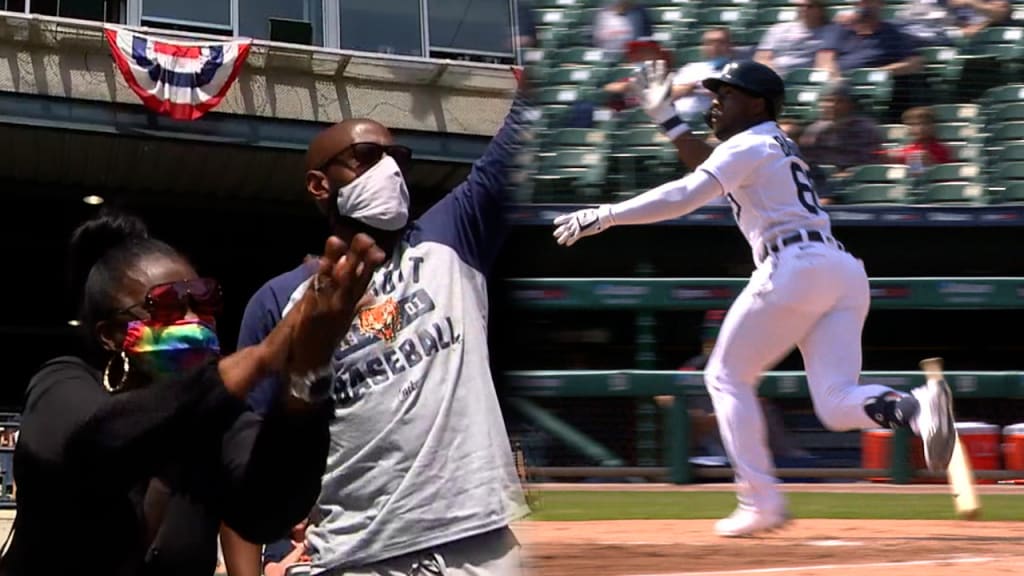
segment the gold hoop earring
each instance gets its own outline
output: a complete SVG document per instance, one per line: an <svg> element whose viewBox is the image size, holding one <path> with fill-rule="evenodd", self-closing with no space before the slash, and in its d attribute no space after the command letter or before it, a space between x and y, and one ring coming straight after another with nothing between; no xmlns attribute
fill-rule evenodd
<svg viewBox="0 0 1024 576"><path fill-rule="evenodd" d="M105 368L103 376L103 385L106 390L111 393L116 393L122 390L126 384L130 368L129 359L123 350L119 354L123 361L122 368L122 375L116 387L111 386L109 378L110 369L113 362L116 357L111 357Z"/></svg>

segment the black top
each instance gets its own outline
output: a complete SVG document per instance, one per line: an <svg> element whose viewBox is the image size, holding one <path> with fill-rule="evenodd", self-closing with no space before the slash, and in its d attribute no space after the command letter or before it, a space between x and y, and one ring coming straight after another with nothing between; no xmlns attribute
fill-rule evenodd
<svg viewBox="0 0 1024 576"><path fill-rule="evenodd" d="M29 384L14 461L18 508L10 550L0 562L0 575L55 574L152 575L212 575L216 564L216 536L223 520L247 540L263 543L277 539L308 515L318 495L326 461L332 407L326 402L303 414L276 409L261 418L225 390L214 361L175 381L110 395L102 387L99 373L76 357L61 357L46 363Z"/></svg>

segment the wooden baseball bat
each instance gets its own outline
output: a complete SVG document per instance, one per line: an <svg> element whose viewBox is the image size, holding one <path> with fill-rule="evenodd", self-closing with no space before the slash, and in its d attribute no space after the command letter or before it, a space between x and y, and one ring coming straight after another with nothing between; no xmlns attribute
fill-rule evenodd
<svg viewBox="0 0 1024 576"><path fill-rule="evenodd" d="M980 502L973 470L967 454L962 442L957 434L953 455L947 470L948 482L953 499L956 513L959 518L966 520L974 520L980 517L982 507ZM942 358L930 358L921 361L920 365L925 374L927 380L944 380Z"/></svg>

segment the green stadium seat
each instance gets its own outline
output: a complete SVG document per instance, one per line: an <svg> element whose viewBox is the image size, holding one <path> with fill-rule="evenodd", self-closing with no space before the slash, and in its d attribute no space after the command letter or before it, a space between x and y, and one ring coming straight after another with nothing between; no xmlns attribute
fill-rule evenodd
<svg viewBox="0 0 1024 576"><path fill-rule="evenodd" d="M851 174L846 178L846 182L852 185L875 183L898 184L905 183L909 175L909 168L901 164L875 164L871 165L863 165L855 167L851 170Z"/></svg>
<svg viewBox="0 0 1024 576"><path fill-rule="evenodd" d="M688 26L678 23L671 25L658 25L652 26L652 32L651 39L667 50L672 50L693 44L696 37L699 43L699 36L695 35L695 26Z"/></svg>
<svg viewBox="0 0 1024 576"><path fill-rule="evenodd" d="M995 173L993 174L992 181L997 184L1004 184L1013 181L1024 181L1024 162L1010 162L999 165Z"/></svg>
<svg viewBox="0 0 1024 576"><path fill-rule="evenodd" d="M597 149L561 149L556 153L542 154L538 156L538 172L532 177L536 201L579 201L588 197L592 199L599 196L605 179L607 166L605 154Z"/></svg>
<svg viewBox="0 0 1024 576"><path fill-rule="evenodd" d="M551 63L561 66L572 65L601 66L616 62L616 59L602 49L590 47L574 47L558 50L551 55Z"/></svg>
<svg viewBox="0 0 1024 576"><path fill-rule="evenodd" d="M675 64L677 69L689 63L699 62L705 59L702 54L700 46L687 46L677 49L674 54Z"/></svg>
<svg viewBox="0 0 1024 576"><path fill-rule="evenodd" d="M885 70L877 69L855 69L849 71L846 75L851 87L851 92L863 101L867 110L878 116L883 116L888 110L892 102L893 82L891 73Z"/></svg>
<svg viewBox="0 0 1024 576"><path fill-rule="evenodd" d="M614 137L614 145L618 148L631 148L647 146L650 147L663 147L670 144L668 138L657 128L652 127L650 128L638 128L622 132Z"/></svg>
<svg viewBox="0 0 1024 576"><path fill-rule="evenodd" d="M565 129L561 130L555 135L554 140L555 144L562 147L569 147L592 148L599 147L607 143L608 139L607 133L603 130L595 129L580 129Z"/></svg>
<svg viewBox="0 0 1024 576"><path fill-rule="evenodd" d="M991 88L984 92L980 97L978 103L983 111L987 111L1005 104L1010 104L1024 101L1024 84L1011 84Z"/></svg>
<svg viewBox="0 0 1024 576"><path fill-rule="evenodd" d="M576 8L582 8L587 6L587 2L584 0L533 0L532 5L535 10L548 9L563 9L571 7Z"/></svg>
<svg viewBox="0 0 1024 576"><path fill-rule="evenodd" d="M648 8L647 11L652 24L660 24L681 25L684 21L693 20L695 16L695 12L690 4L678 4L678 5L654 7Z"/></svg>
<svg viewBox="0 0 1024 576"><path fill-rule="evenodd" d="M944 122L935 124L935 135L940 141L947 142L967 142L978 136L980 132L978 126L969 123L961 122Z"/></svg>
<svg viewBox="0 0 1024 576"><path fill-rule="evenodd" d="M986 28L965 42L961 48L960 58L963 62L963 70L957 96L961 101L972 100L989 89L1004 83L1009 78L1020 78L1020 70L1024 52L1022 41L1024 28L996 26Z"/></svg>
<svg viewBox="0 0 1024 576"><path fill-rule="evenodd" d="M1011 141L1024 141L1024 122L1010 122L1009 123L997 124L992 126L993 129L986 140L991 143L997 143Z"/></svg>
<svg viewBox="0 0 1024 576"><path fill-rule="evenodd" d="M973 143L967 142L943 142L950 150L954 158L960 162L970 162L977 163L982 161L984 156L984 151L983 147Z"/></svg>
<svg viewBox="0 0 1024 576"><path fill-rule="evenodd" d="M1024 122L1024 99L1018 102L1008 103L998 108L995 112L990 115L988 124L997 126L1004 123L1011 122Z"/></svg>
<svg viewBox="0 0 1024 576"><path fill-rule="evenodd" d="M908 204L912 198L909 188L903 185L881 184L859 184L848 188L838 195L839 200L844 204Z"/></svg>
<svg viewBox="0 0 1024 576"><path fill-rule="evenodd" d="M787 87L783 114L788 117L799 119L804 122L811 122L816 119L819 111L817 103L820 97L820 90L806 87L795 87L791 88Z"/></svg>
<svg viewBox="0 0 1024 576"><path fill-rule="evenodd" d="M823 86L829 81L829 71L824 69L804 68L799 68L788 71L784 76L784 80L787 86L794 85L799 85L804 86L808 85L815 86Z"/></svg>
<svg viewBox="0 0 1024 576"><path fill-rule="evenodd" d="M533 99L535 103L542 105L558 105L569 106L574 102L587 96L587 90L577 87L545 87L534 91Z"/></svg>
<svg viewBox="0 0 1024 576"><path fill-rule="evenodd" d="M948 163L930 166L925 172L923 176L923 181L929 184L943 182L975 182L982 176L982 169L980 165L973 163Z"/></svg>
<svg viewBox="0 0 1024 576"><path fill-rule="evenodd" d="M560 87L595 87L605 78L606 70L602 68L588 67L569 67L550 70L546 75L544 81L544 85L549 88Z"/></svg>
<svg viewBox="0 0 1024 576"><path fill-rule="evenodd" d="M754 18L754 23L761 26L770 26L777 23L795 21L798 17L798 11L796 7L791 6L785 6L763 7L759 4L759 8Z"/></svg>
<svg viewBox="0 0 1024 576"><path fill-rule="evenodd" d="M744 27L749 19L749 13L744 5L725 6L717 5L715 6L705 6L697 12L697 20L702 27L727 27L732 30Z"/></svg>
<svg viewBox="0 0 1024 576"><path fill-rule="evenodd" d="M920 47L918 52L924 60L924 76L928 85L927 89L933 93L934 101L940 102L951 101L955 97L963 67L963 62L959 57L958 49L949 45L939 47Z"/></svg>
<svg viewBox="0 0 1024 576"><path fill-rule="evenodd" d="M999 149L993 151L990 155L991 160L996 163L1015 162L1024 161L1024 143L1010 143Z"/></svg>
<svg viewBox="0 0 1024 576"><path fill-rule="evenodd" d="M574 27L577 23L577 17L579 11L570 9L560 8L553 8L551 9L538 9L534 11L534 20L538 26L566 27Z"/></svg>
<svg viewBox="0 0 1024 576"><path fill-rule="evenodd" d="M905 144L908 136L908 127L902 124L882 124L877 127L883 138L883 144L889 147L895 147Z"/></svg>
<svg viewBox="0 0 1024 576"><path fill-rule="evenodd" d="M642 108L637 107L619 111L616 116L616 125L622 129L628 129L640 127L652 127L653 123Z"/></svg>
<svg viewBox="0 0 1024 576"><path fill-rule="evenodd" d="M967 203L976 204L985 202L985 187L979 184L971 183L945 182L930 185L924 189L918 199L918 203Z"/></svg>
<svg viewBox="0 0 1024 576"><path fill-rule="evenodd" d="M1013 181L1006 184L1004 188L998 193L999 199L1003 202L1024 202L1024 181Z"/></svg>
<svg viewBox="0 0 1024 576"><path fill-rule="evenodd" d="M980 117L980 107L976 104L940 104L931 106L932 111L934 112L937 123L972 123L977 121Z"/></svg>

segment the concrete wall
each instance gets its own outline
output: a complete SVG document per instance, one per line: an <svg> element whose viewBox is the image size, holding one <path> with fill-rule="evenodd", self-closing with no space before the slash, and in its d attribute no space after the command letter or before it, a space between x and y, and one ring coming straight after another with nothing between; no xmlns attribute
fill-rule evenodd
<svg viewBox="0 0 1024 576"><path fill-rule="evenodd" d="M253 45L243 71L216 111L223 113L298 120L333 122L350 117L370 117L392 128L475 135L493 135L509 106L515 81L506 67L452 62L446 64L430 61L257 43ZM1 13L0 18L0 91L142 105L117 70L99 23Z"/></svg>

